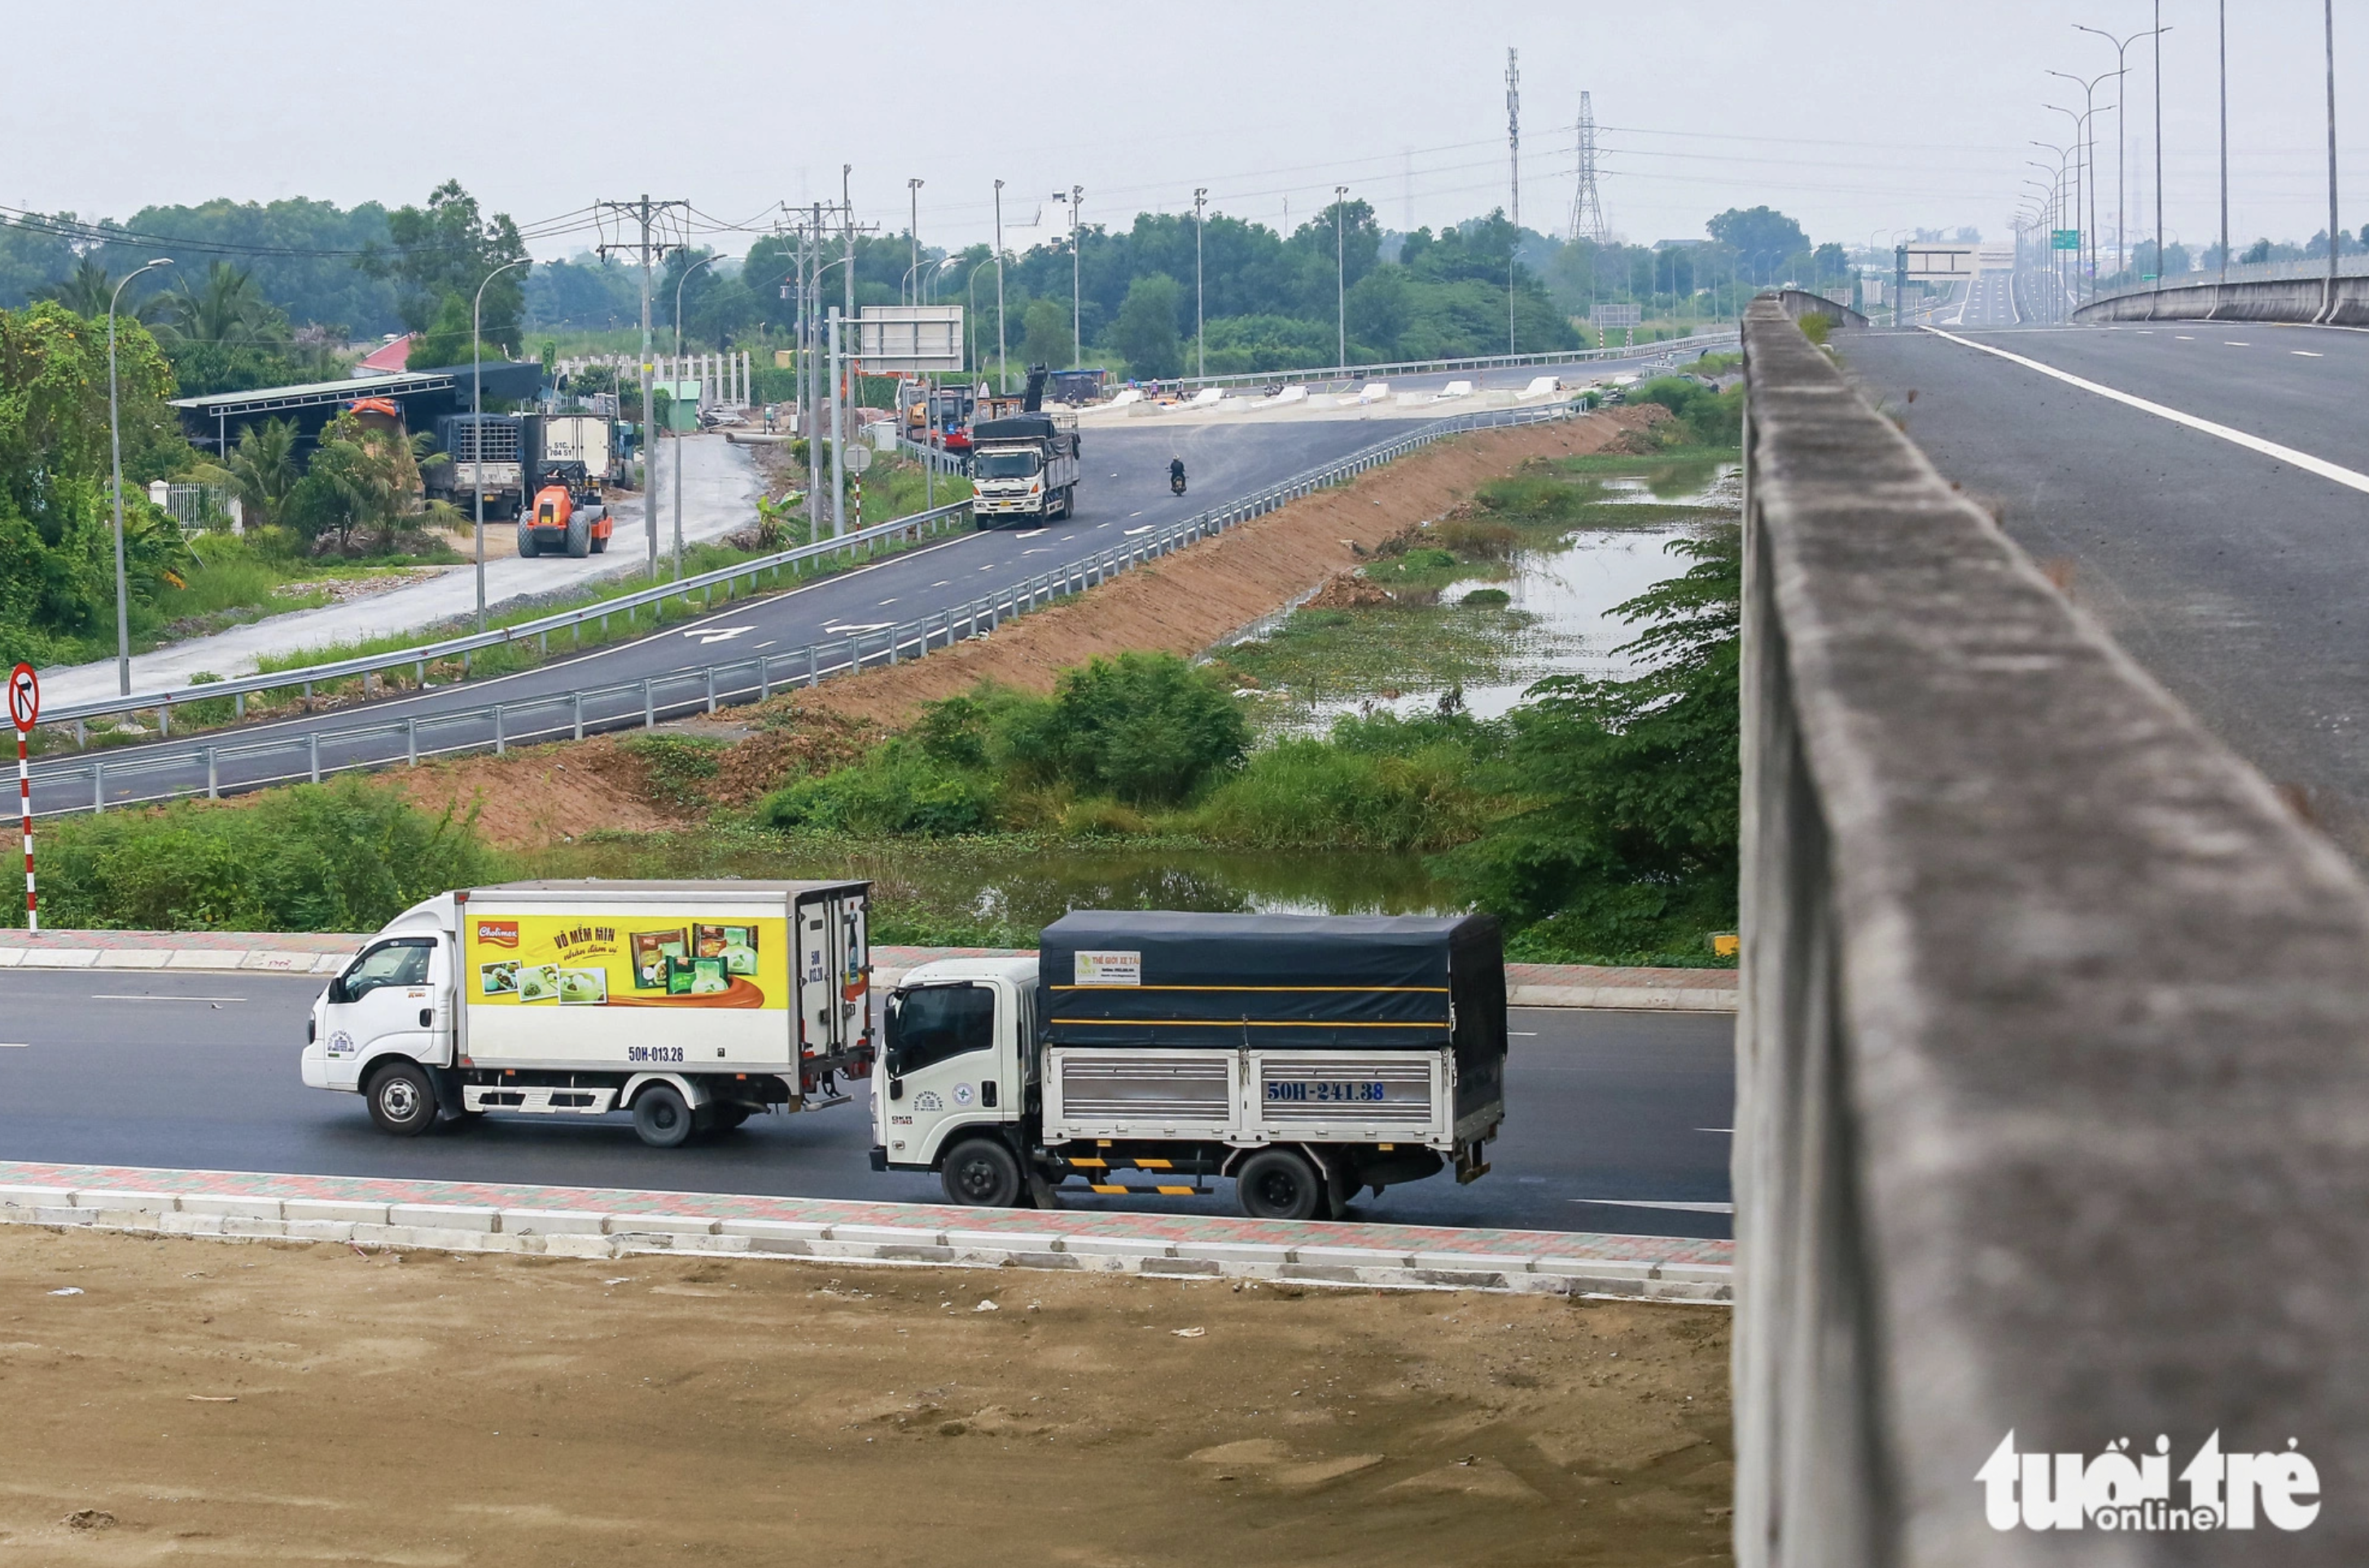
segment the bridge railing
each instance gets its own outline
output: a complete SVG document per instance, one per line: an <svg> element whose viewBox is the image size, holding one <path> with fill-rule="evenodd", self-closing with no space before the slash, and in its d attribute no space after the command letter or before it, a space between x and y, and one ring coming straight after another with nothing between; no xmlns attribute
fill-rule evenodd
<svg viewBox="0 0 2369 1568"><path fill-rule="evenodd" d="M1562 403L1551 407L1476 412L1434 422L1219 506L1033 576L1019 583L916 620L850 630L845 635L781 652L732 658L628 682L601 684L398 718L357 710L354 723L319 726L278 723L191 738L179 745L151 744L37 763L31 772L34 814L46 817L200 795L212 797L279 784L319 781L335 773L418 764L423 759L509 748L635 727L767 699L775 693L862 670L910 660L991 631L1009 621L1455 434L1477 429L1568 418L1574 409ZM728 569L745 576L750 564Z"/></svg>
<svg viewBox="0 0 2369 1568"><path fill-rule="evenodd" d="M1742 1565L2360 1562L2369 1552L2369 1360L2360 1349L2369 1258L2369 894L2350 864L2132 662L1811 345L1771 301L1748 314L1744 637L1744 939L1734 1157L1739 1303L1735 1346L1736 1552ZM2064 1461L1997 1465L1998 1454L2073 1456L2094 1484L2109 1446L2127 1438L2133 1469L2167 1437L2174 1477L2217 1432L2220 1453L2311 1460L2325 1505L2311 1527L2290 1533L2256 1510L2253 1533L2224 1542L2096 1524L2036 1533ZM2004 1484L2008 1528L1987 1516Z"/></svg>

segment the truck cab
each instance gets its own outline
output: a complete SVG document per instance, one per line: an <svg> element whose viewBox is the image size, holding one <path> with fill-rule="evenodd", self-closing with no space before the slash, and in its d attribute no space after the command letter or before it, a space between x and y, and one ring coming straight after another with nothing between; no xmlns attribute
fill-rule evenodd
<svg viewBox="0 0 2369 1568"><path fill-rule="evenodd" d="M987 1140L989 1150L968 1150L947 1174L949 1188L965 1187L959 1201L1000 1207L1016 1203L1026 1184L1014 1131L1034 1101L1033 1011L1038 965L1035 959L962 958L931 963L909 972L887 1002L881 1072L874 1094L876 1141L887 1164L944 1170L956 1146Z"/></svg>

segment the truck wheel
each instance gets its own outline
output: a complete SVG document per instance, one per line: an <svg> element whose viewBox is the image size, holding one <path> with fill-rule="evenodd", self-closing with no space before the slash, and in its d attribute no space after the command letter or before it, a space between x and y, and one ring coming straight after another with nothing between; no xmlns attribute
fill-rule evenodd
<svg viewBox="0 0 2369 1568"><path fill-rule="evenodd" d="M537 549L532 528L521 523L517 529L517 555L521 557L532 558L537 555Z"/></svg>
<svg viewBox="0 0 2369 1568"><path fill-rule="evenodd" d="M978 1207L1013 1207L1018 1201L1023 1183L1018 1162L1008 1147L998 1140L981 1138L963 1142L945 1157L942 1168L942 1182L948 1197L956 1204Z"/></svg>
<svg viewBox="0 0 2369 1568"><path fill-rule="evenodd" d="M583 558L589 555L589 522L584 516L578 514L571 517L566 530L566 554L571 558Z"/></svg>
<svg viewBox="0 0 2369 1568"><path fill-rule="evenodd" d="M416 1062L400 1061L375 1072L365 1093L371 1116L382 1132L406 1137L420 1135L435 1123L438 1114L437 1099L427 1071Z"/></svg>
<svg viewBox="0 0 2369 1568"><path fill-rule="evenodd" d="M643 1142L654 1148L677 1148L688 1140L694 1130L695 1116L681 1093L670 1084L662 1082L647 1085L633 1104L633 1116L635 1131Z"/></svg>
<svg viewBox="0 0 2369 1568"><path fill-rule="evenodd" d="M1242 1213L1252 1218L1300 1220L1314 1217L1324 1199L1326 1184L1306 1158L1289 1150L1267 1149L1251 1156L1237 1171L1237 1200Z"/></svg>

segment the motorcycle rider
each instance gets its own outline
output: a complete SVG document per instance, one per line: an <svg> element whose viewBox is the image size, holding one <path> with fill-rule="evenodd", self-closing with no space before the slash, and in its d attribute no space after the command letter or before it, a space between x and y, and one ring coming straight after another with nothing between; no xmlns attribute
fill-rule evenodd
<svg viewBox="0 0 2369 1568"><path fill-rule="evenodd" d="M1169 467L1169 475L1173 490L1182 491L1185 483L1185 470L1180 456L1172 458Z"/></svg>

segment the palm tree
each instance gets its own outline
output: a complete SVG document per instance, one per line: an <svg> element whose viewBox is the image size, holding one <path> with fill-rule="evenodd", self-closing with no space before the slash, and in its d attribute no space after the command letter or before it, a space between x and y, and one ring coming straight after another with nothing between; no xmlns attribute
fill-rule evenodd
<svg viewBox="0 0 2369 1568"><path fill-rule="evenodd" d="M166 297L162 337L178 343L250 344L283 345L289 338L286 316L263 295L251 272L218 259L210 265L202 289L190 290L186 280Z"/></svg>
<svg viewBox="0 0 2369 1568"><path fill-rule="evenodd" d="M85 318L104 318L119 281L96 259L86 257L80 258L67 278L39 292L38 297L53 301ZM154 320L163 306L165 296L153 292L138 298L127 308L119 305L119 314L146 322Z"/></svg>
<svg viewBox="0 0 2369 1568"><path fill-rule="evenodd" d="M279 525L283 520L287 497L301 476L294 458L299 431L293 420L274 418L244 429L224 466L245 507L261 525Z"/></svg>

